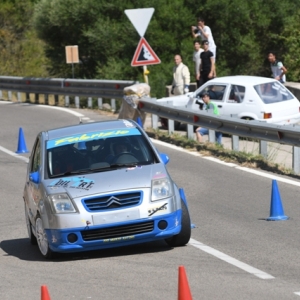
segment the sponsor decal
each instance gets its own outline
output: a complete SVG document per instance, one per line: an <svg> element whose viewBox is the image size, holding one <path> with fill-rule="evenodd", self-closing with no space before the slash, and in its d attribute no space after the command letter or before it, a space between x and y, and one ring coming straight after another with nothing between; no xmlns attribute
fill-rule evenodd
<svg viewBox="0 0 300 300"><path fill-rule="evenodd" d="M61 187L68 188L81 189L88 190L93 187L93 186L95 183L94 181L87 178L81 177L74 177L68 178L70 177L66 178L60 178L56 180L52 181L48 187Z"/></svg>
<svg viewBox="0 0 300 300"><path fill-rule="evenodd" d="M103 242L115 242L127 240L133 239L136 237L133 235L131 236L120 237L114 238L104 239Z"/></svg>
<svg viewBox="0 0 300 300"><path fill-rule="evenodd" d="M155 214L155 213L164 212L166 209L167 211L167 204L169 203L166 203L158 207L153 207L148 209L148 216L151 216Z"/></svg>
<svg viewBox="0 0 300 300"><path fill-rule="evenodd" d="M109 130L105 130L98 132L93 132L82 134L75 135L63 138L48 141L47 144L47 149L49 149L60 146L77 143L107 138L110 137L126 136L133 135L141 135L141 134L138 129L134 128L127 128L129 129Z"/></svg>
<svg viewBox="0 0 300 300"><path fill-rule="evenodd" d="M123 120L124 125L127 127L134 127L132 123L126 120Z"/></svg>

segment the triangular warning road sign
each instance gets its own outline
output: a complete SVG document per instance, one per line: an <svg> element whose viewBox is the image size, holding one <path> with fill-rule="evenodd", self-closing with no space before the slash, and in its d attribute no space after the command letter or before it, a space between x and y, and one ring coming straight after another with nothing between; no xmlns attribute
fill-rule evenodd
<svg viewBox="0 0 300 300"><path fill-rule="evenodd" d="M157 64L161 63L160 59L157 56L146 40L142 37L140 40L138 45L131 63L131 66L141 66L148 65Z"/></svg>
<svg viewBox="0 0 300 300"><path fill-rule="evenodd" d="M145 33L152 16L154 12L154 8L142 8L140 9L128 9L124 11L127 16L130 20L133 25L138 32L141 37L143 37Z"/></svg>

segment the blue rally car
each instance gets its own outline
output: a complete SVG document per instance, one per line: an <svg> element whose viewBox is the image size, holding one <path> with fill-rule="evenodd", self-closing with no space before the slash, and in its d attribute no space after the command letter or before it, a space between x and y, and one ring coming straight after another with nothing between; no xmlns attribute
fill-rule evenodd
<svg viewBox="0 0 300 300"><path fill-rule="evenodd" d="M115 120L83 124L40 132L37 137L29 161L24 192L25 215L29 237L32 244L37 244L42 255L47 258L53 257L56 252L77 252L129 245L163 239L171 247L182 246L188 243L191 235L191 225L189 213L183 189L179 189L171 178L165 166L169 160L167 155L158 152L142 128L132 120Z"/></svg>

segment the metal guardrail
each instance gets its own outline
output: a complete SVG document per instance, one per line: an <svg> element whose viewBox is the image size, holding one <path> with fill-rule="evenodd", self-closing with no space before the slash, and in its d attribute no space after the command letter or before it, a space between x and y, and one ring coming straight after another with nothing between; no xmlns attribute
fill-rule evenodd
<svg viewBox="0 0 300 300"><path fill-rule="evenodd" d="M139 83L135 81L109 80L86 80L76 79L54 78L35 78L0 76L0 91L5 90L10 92L14 91L20 93L22 92L28 94L32 93L38 95L40 94L45 95L54 95L58 96L62 95L66 96L87 97L115 99L119 99L123 98L123 89L128 86ZM75 103L76 107L79 107L79 97ZM68 106L68 97L66 100L66 106Z"/></svg>
<svg viewBox="0 0 300 300"><path fill-rule="evenodd" d="M117 98L123 98L123 89L138 82L134 81L108 80L85 80L75 79L53 78L35 78L13 77L8 77L0 76L0 90L4 90L22 92L26 93L45 94L68 95L90 97Z"/></svg>
<svg viewBox="0 0 300 300"><path fill-rule="evenodd" d="M194 126L204 127L210 129L209 139L213 142L215 141L214 131L220 131L232 135L232 149L238 151L239 136L260 140L260 144L261 154L267 158L267 141L295 146L293 148L293 168L296 173L300 173L300 126L296 124L286 125L278 125L256 120L244 120L233 117L221 116L217 116L208 111L192 111L183 106L173 106L173 102L166 98L165 100L152 98L143 97L139 102L139 110L152 114L152 120L153 128L157 128L158 116L169 119L169 133L174 132L174 121L187 124L187 134L188 138L194 139Z"/></svg>
<svg viewBox="0 0 300 300"><path fill-rule="evenodd" d="M140 101L140 110L152 114L152 122L153 128L158 128L158 116L169 119L169 133L174 132L174 120L187 124L187 137L194 140L194 126L199 126L209 128L209 141L214 142L215 140L214 129L232 135L232 149L239 152L239 136L243 137L247 137L260 140L260 154L267 158L267 141L290 145L293 145L293 168L296 173L300 174L300 126L296 125L276 125L253 120L250 121L222 116L217 116L205 111L191 111L181 106L173 106L173 102L166 98L158 100L154 98L145 98ZM18 101L21 101L21 93L26 93L26 99L29 100L28 94L35 94L35 103L37 103L38 95L45 95L45 104L48 104L48 95L55 95L55 105L58 105L58 96L65 95L65 106L69 106L69 96L75 96L75 107L79 108L79 97L88 97L87 107L92 108L92 97L98 98L98 107L102 109L102 98L110 98L112 110L115 110L115 99L123 99L123 89L128 86L138 83L134 81L106 80L90 80L55 78L29 78L20 77L0 76L0 100L2 97L2 91L7 91L9 96L7 100L11 100L11 94L13 91L18 93ZM287 87L300 91L299 84L288 83Z"/></svg>

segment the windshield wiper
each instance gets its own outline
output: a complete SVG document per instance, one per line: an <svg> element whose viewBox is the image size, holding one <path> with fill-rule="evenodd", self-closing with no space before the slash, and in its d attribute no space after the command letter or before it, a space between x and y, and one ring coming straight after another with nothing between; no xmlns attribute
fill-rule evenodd
<svg viewBox="0 0 300 300"><path fill-rule="evenodd" d="M111 168L115 168L130 167L128 168L132 167L135 167L141 164L137 162L132 163L132 162L130 163L119 163L111 164L110 166Z"/></svg>

